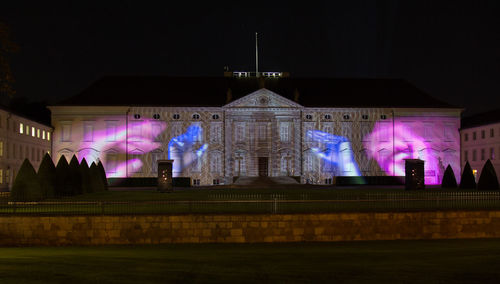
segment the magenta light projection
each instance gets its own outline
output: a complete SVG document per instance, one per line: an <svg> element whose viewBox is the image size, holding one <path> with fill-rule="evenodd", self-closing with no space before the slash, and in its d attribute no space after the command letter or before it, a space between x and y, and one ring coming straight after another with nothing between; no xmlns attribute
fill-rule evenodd
<svg viewBox="0 0 500 284"><path fill-rule="evenodd" d="M397 120L393 123L389 121L377 121L372 131L364 137L363 145L366 150L368 158L374 159L380 167L387 175L400 176L405 176L405 159L419 159L424 160L425 178L425 184L440 184L442 176L447 165L451 165L456 175L460 172L458 153L455 149L458 149L458 133L457 129L454 125L434 120L431 124L414 120L409 121Z"/></svg>

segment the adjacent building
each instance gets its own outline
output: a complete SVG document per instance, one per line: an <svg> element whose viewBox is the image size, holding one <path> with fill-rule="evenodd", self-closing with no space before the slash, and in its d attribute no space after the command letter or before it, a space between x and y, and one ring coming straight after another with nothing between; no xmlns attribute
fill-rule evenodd
<svg viewBox="0 0 500 284"><path fill-rule="evenodd" d="M32 120L18 114L14 113L6 108L0 108L0 191L5 191L10 190L16 175L24 159L29 159L36 171L45 153L51 153L52 145L51 141L53 129L52 127Z"/></svg>
<svg viewBox="0 0 500 284"><path fill-rule="evenodd" d="M425 160L426 184L440 183L445 168L449 163L456 173L460 172L460 142L459 133L461 109L435 99L403 80L395 79L362 79L294 78L271 72L261 73L259 77L251 77L249 73L239 72L222 77L106 77L96 82L80 94L50 107L54 129L53 151L55 163L63 155L69 159L73 154L90 162L100 160L104 163L108 177L156 177L157 161L163 159L174 159L174 176L190 177L193 185L230 184L239 176L300 176L303 183L330 184L339 176L404 176L404 158L419 158Z"/></svg>
<svg viewBox="0 0 500 284"><path fill-rule="evenodd" d="M490 159L496 171L497 177L500 177L500 162L498 154L500 153L500 114L499 110L495 110L464 118L462 124L460 132L461 138L461 150L462 152L461 167L463 169L467 160L472 168L477 182L480 176L481 171L486 161Z"/></svg>

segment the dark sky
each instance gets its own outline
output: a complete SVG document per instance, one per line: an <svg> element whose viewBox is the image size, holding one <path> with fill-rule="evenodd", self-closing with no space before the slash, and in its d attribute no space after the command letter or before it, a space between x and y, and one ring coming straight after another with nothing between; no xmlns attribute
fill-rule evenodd
<svg viewBox="0 0 500 284"><path fill-rule="evenodd" d="M19 95L36 100L43 99L53 102L80 92L94 81L105 75L163 75L222 76L223 67L227 65L233 70L255 70L254 32L259 32L260 71L287 71L296 77L393 77L406 79L430 94L447 102L466 108L468 114L500 107L500 1L355 1L298 1L297 5L289 1L205 1L201 4L191 1L67 1L59 3L51 1L4 1L1 6L0 19L10 25L13 39L20 47L20 51L11 58L11 64L17 81L15 87Z"/></svg>

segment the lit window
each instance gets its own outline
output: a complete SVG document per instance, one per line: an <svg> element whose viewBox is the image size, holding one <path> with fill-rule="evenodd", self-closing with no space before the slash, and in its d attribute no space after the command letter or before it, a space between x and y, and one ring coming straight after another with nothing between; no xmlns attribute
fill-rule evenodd
<svg viewBox="0 0 500 284"><path fill-rule="evenodd" d="M35 127L31 127L31 131L32 135L31 133L32 137L35 137Z"/></svg>
<svg viewBox="0 0 500 284"><path fill-rule="evenodd" d="M40 129L37 129L37 138L40 138Z"/></svg>
<svg viewBox="0 0 500 284"><path fill-rule="evenodd" d="M475 178L477 179L477 171L478 170L474 169L472 171Z"/></svg>
<svg viewBox="0 0 500 284"><path fill-rule="evenodd" d="M24 126L23 123L20 123L19 133L22 134L23 134L24 130Z"/></svg>
<svg viewBox="0 0 500 284"><path fill-rule="evenodd" d="M0 184L4 183L3 182L3 169L0 169Z"/></svg>
<svg viewBox="0 0 500 284"><path fill-rule="evenodd" d="M4 156L3 155L3 141L0 141L0 157Z"/></svg>
<svg viewBox="0 0 500 284"><path fill-rule="evenodd" d="M47 132L47 140L51 141L50 140L50 134L51 136L50 132Z"/></svg>
<svg viewBox="0 0 500 284"><path fill-rule="evenodd" d="M42 139L44 139L45 141L46 137L46 133L44 129L42 132Z"/></svg>
<svg viewBox="0 0 500 284"><path fill-rule="evenodd" d="M26 135L29 135L29 127L30 126L26 125L25 132Z"/></svg>

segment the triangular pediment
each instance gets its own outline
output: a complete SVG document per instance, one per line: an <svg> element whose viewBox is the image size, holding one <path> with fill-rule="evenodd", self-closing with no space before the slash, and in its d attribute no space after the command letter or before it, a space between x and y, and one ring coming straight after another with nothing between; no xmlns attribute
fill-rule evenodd
<svg viewBox="0 0 500 284"><path fill-rule="evenodd" d="M225 108L229 108L254 107L259 107L266 108L270 107L291 108L302 108L301 105L267 89L263 88L234 101L224 106Z"/></svg>

